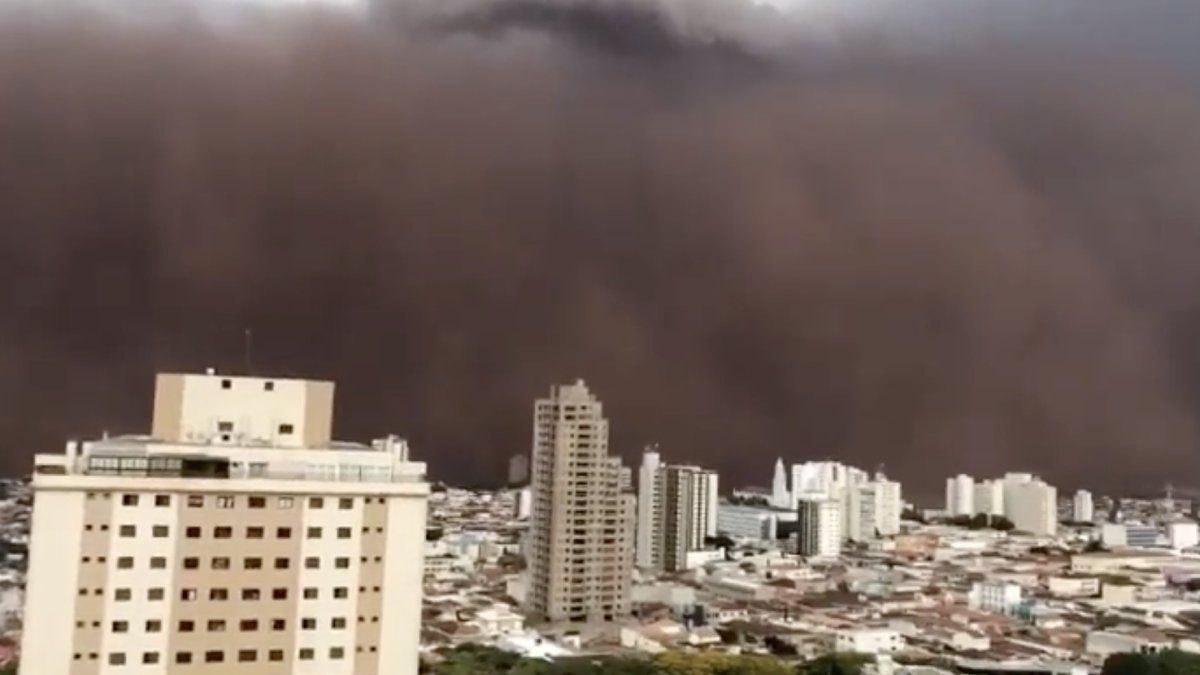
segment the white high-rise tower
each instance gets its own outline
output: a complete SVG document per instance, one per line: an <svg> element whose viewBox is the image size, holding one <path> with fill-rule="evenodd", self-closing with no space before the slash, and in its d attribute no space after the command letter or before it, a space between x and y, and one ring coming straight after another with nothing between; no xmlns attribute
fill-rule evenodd
<svg viewBox="0 0 1200 675"><path fill-rule="evenodd" d="M776 461L772 486L772 506L779 508L792 508L793 504L791 494L788 488L788 481L786 469L782 459L780 458Z"/></svg>
<svg viewBox="0 0 1200 675"><path fill-rule="evenodd" d="M1094 518L1094 507L1092 494L1086 490L1080 489L1075 494L1073 500L1073 519L1075 522L1088 523L1092 522Z"/></svg>
<svg viewBox="0 0 1200 675"><path fill-rule="evenodd" d="M646 451L639 473L638 533L637 566L647 569L673 571L686 568L687 552L704 549L706 537L716 536L718 477L716 473L693 466L682 466L663 464L657 451Z"/></svg>

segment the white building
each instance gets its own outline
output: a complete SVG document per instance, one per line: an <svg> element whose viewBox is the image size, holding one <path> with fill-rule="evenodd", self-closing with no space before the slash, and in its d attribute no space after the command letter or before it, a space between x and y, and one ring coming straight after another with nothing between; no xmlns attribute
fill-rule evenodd
<svg viewBox="0 0 1200 675"><path fill-rule="evenodd" d="M1179 550L1194 547L1200 544L1200 527L1195 521L1178 521L1167 524L1167 533L1169 544L1172 549Z"/></svg>
<svg viewBox="0 0 1200 675"><path fill-rule="evenodd" d="M778 522L796 522L797 512L791 509L777 509L769 507L720 503L717 510L718 515L717 532L733 538L772 541L777 538Z"/></svg>
<svg viewBox="0 0 1200 675"><path fill-rule="evenodd" d="M1080 489L1075 494L1073 500L1073 521L1081 523L1091 523L1094 519L1094 507L1092 494L1086 490Z"/></svg>
<svg viewBox="0 0 1200 675"><path fill-rule="evenodd" d="M1015 583L1003 581L974 582L968 596L968 605L971 609L988 612L1010 615L1016 612L1024 600L1021 586Z"/></svg>
<svg viewBox="0 0 1200 675"><path fill-rule="evenodd" d="M777 508L792 508L793 504L791 494L788 488L788 480L783 460L779 457L775 465L772 487L772 494L771 505Z"/></svg>
<svg viewBox="0 0 1200 675"><path fill-rule="evenodd" d="M842 524L841 501L832 497L803 497L797 509L797 554L807 557L833 558L840 554L842 541Z"/></svg>
<svg viewBox="0 0 1200 675"><path fill-rule="evenodd" d="M847 487L843 507L848 515L844 520L846 539L861 542L868 541L883 536L893 536L899 533L902 507L901 487L898 482L888 480L881 475L869 482Z"/></svg>
<svg viewBox="0 0 1200 675"><path fill-rule="evenodd" d="M533 507L528 539L529 584L526 593L526 613L534 620L561 621L611 621L628 614L630 585L634 555L635 496L622 493L621 461L608 455L608 421L603 415L602 405L581 379L574 384L552 387L549 397L537 400L534 407L534 441L531 483L533 494Z"/></svg>
<svg viewBox="0 0 1200 675"><path fill-rule="evenodd" d="M1110 548L1117 547L1123 547L1127 545L1127 534L1125 525L1118 523L1105 523L1101 526L1100 533L1100 540L1103 545Z"/></svg>
<svg viewBox="0 0 1200 675"><path fill-rule="evenodd" d="M837 631L835 638L835 651L878 656L882 654L892 654L902 651L905 647L905 641L899 631L888 628L869 627Z"/></svg>
<svg viewBox="0 0 1200 675"><path fill-rule="evenodd" d="M974 514L983 514L991 516L1003 516L1005 511L1003 482L998 480L984 480L975 483L973 487Z"/></svg>
<svg viewBox="0 0 1200 675"><path fill-rule="evenodd" d="M35 459L31 554L21 665L25 675L66 675L73 672L165 674L190 666L203 673L239 669L296 674L417 673L427 485L424 464L409 462L407 444L393 436L369 445L331 441L334 384L330 382L206 375L165 374L157 376L151 436L122 436L68 445L65 454L38 454Z"/></svg>
<svg viewBox="0 0 1200 675"><path fill-rule="evenodd" d="M1040 536L1053 536L1057 530L1057 492L1054 487L1028 474L1009 473L1004 477L1004 500L1006 517L1013 522L1015 529Z"/></svg>
<svg viewBox="0 0 1200 675"><path fill-rule="evenodd" d="M526 487L517 490L514 496L514 515L517 520L526 520L530 518L532 513L533 494L531 488Z"/></svg>
<svg viewBox="0 0 1200 675"><path fill-rule="evenodd" d="M716 535L718 512L718 477L716 473L698 467L663 464L658 452L651 450L644 453L639 473L639 486L637 540L637 566L647 569L671 571L686 569L688 553L705 549L705 539Z"/></svg>
<svg viewBox="0 0 1200 675"><path fill-rule="evenodd" d="M946 510L948 515L953 517L967 515L971 515L975 512L974 493L974 479L967 475L961 474L957 476L947 479L946 490Z"/></svg>

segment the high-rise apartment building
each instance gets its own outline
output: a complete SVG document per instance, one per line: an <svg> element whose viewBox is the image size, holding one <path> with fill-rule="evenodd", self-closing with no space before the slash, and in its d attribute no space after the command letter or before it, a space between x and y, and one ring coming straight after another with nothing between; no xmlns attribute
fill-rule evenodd
<svg viewBox="0 0 1200 675"><path fill-rule="evenodd" d="M788 486L788 479L783 461L780 457L776 462L773 476L771 506L778 508L793 508L794 506Z"/></svg>
<svg viewBox="0 0 1200 675"><path fill-rule="evenodd" d="M1092 494L1086 490L1080 489L1075 494L1073 499L1072 518L1075 522L1086 523L1091 523L1094 519L1094 507Z"/></svg>
<svg viewBox="0 0 1200 675"><path fill-rule="evenodd" d="M535 401L532 473L533 506L529 539L529 583L526 592L526 609L534 620L559 621L612 621L628 613L634 543L635 496L621 492L621 459L608 456L608 422L603 415L602 405L581 379L572 385L552 386L549 397Z"/></svg>
<svg viewBox="0 0 1200 675"><path fill-rule="evenodd" d="M521 486L527 483L529 476L529 459L528 455L521 453L511 457L508 464L508 471L507 480L509 486Z"/></svg>
<svg viewBox="0 0 1200 675"><path fill-rule="evenodd" d="M637 566L647 569L674 571L686 568L686 553L704 549L705 539L717 534L718 490L718 474L698 467L663 464L659 453L649 449L644 455L639 474L637 541Z"/></svg>
<svg viewBox="0 0 1200 675"><path fill-rule="evenodd" d="M975 483L973 488L974 514L982 514L990 516L1003 516L1005 512L1004 499L1004 485L1002 480L983 480Z"/></svg>
<svg viewBox="0 0 1200 675"><path fill-rule="evenodd" d="M836 557L840 554L843 535L842 501L838 499L822 496L804 496L797 505L797 554L807 557L820 557L829 558Z"/></svg>
<svg viewBox="0 0 1200 675"><path fill-rule="evenodd" d="M974 491L975 483L972 477L964 474L947 479L946 490L946 510L948 515L953 516L971 515L975 512Z"/></svg>
<svg viewBox="0 0 1200 675"><path fill-rule="evenodd" d="M37 454L33 482L35 494L21 668L25 675L73 675L85 673L277 673L301 675L387 675L417 673L423 546L428 491L424 464L409 462L406 442L392 436L369 445L331 440L334 383L290 379L222 376L165 374L157 378L151 434L68 443L65 454Z"/></svg>
<svg viewBox="0 0 1200 675"><path fill-rule="evenodd" d="M877 475L873 481L848 486L843 500L845 535L846 539L859 542L868 541L883 536L892 536L899 533L902 507L901 487L898 482L888 480L881 475Z"/></svg>
<svg viewBox="0 0 1200 675"><path fill-rule="evenodd" d="M1057 530L1057 493L1056 488L1026 473L1009 473L1003 478L1005 515L1014 525L1016 529L1040 536L1053 536Z"/></svg>

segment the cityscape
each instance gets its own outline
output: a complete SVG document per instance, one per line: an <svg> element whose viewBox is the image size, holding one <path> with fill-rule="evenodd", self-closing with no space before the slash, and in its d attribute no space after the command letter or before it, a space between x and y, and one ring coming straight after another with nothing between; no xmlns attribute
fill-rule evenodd
<svg viewBox="0 0 1200 675"><path fill-rule="evenodd" d="M64 452L37 454L31 479L3 483L2 661L24 673L131 672L268 672L379 675L396 673L523 672L674 672L783 673L804 668L887 674L1119 672L1122 658L1200 654L1200 503L1166 494L1160 499L1128 499L1080 490L1068 495L1028 472L979 479L961 474L946 478L945 504L918 505L905 501L903 486L885 475L826 459L763 466L763 486L723 486L717 473L647 446L635 471L609 450L609 421L600 398L583 380L553 386L533 403L532 449L511 458L502 488L469 490L430 482L419 451L395 435L364 443L335 440L334 382L224 374L211 369L201 374L159 374L148 433L66 441Z"/></svg>

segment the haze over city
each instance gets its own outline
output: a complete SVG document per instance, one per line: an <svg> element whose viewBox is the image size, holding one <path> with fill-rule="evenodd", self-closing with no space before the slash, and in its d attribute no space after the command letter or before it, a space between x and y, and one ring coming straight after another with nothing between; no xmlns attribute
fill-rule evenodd
<svg viewBox="0 0 1200 675"><path fill-rule="evenodd" d="M646 443L720 471L731 485L765 481L777 456L882 465L914 494L939 495L945 475L1028 470L1067 487L1138 490L1200 483L1200 264L1200 85L1199 4L1188 1L1071 0L751 3L747 1L528 0L382 4L366 13L268 4L212 17L203 3L176 2L133 21L128 3L0 2L0 423L3 472L28 473L32 454L60 448L65 437L144 431L154 371L243 370L245 329L253 329L252 370L338 381L337 435L365 439L400 429L436 479L483 483L530 446L530 401L551 383L585 378L606 404L615 452L633 459Z"/></svg>

